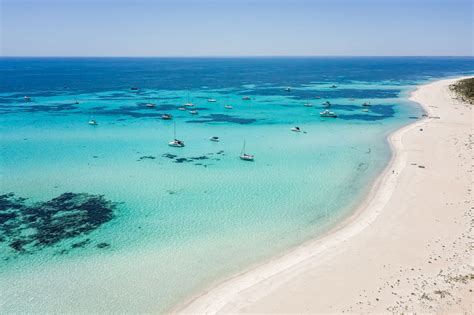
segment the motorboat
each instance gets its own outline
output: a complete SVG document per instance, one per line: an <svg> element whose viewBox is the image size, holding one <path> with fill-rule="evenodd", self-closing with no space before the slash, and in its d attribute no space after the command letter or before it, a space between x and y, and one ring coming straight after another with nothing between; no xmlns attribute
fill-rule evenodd
<svg viewBox="0 0 474 315"><path fill-rule="evenodd" d="M213 98L211 98L206 101L208 102L217 102L217 100Z"/></svg>
<svg viewBox="0 0 474 315"><path fill-rule="evenodd" d="M98 125L97 121L92 119L88 121L88 124L91 125L95 126Z"/></svg>
<svg viewBox="0 0 474 315"><path fill-rule="evenodd" d="M191 113L189 114L194 115L198 115L199 114L197 110L193 110L189 112Z"/></svg>
<svg viewBox="0 0 474 315"><path fill-rule="evenodd" d="M242 96L242 100L248 100L252 99L248 96L244 96L243 98Z"/></svg>
<svg viewBox="0 0 474 315"><path fill-rule="evenodd" d="M178 110L182 111L186 111L186 108L182 107L179 107Z"/></svg>
<svg viewBox="0 0 474 315"><path fill-rule="evenodd" d="M184 106L189 107L193 107L194 105L194 104L190 102L186 102L188 103L184 104Z"/></svg>
<svg viewBox="0 0 474 315"><path fill-rule="evenodd" d="M26 102L31 102L32 98L31 100L31 97L27 96L24 96L25 103Z"/></svg>
<svg viewBox="0 0 474 315"><path fill-rule="evenodd" d="M170 120L172 119L172 115L168 114L164 114L160 117L164 120Z"/></svg>
<svg viewBox="0 0 474 315"><path fill-rule="evenodd" d="M287 92L291 92L291 88L290 87L286 87L284 90Z"/></svg>
<svg viewBox="0 0 474 315"><path fill-rule="evenodd" d="M220 141L219 137L215 136L213 136L209 138L209 140L215 142L219 142Z"/></svg>
<svg viewBox="0 0 474 315"><path fill-rule="evenodd" d="M224 108L227 109L233 109L233 106L229 105L225 105Z"/></svg>
<svg viewBox="0 0 474 315"><path fill-rule="evenodd" d="M299 132L301 131L300 127L296 126L290 129L292 130L290 131Z"/></svg>
<svg viewBox="0 0 474 315"><path fill-rule="evenodd" d="M368 102L365 102L361 105L367 107L372 105Z"/></svg>
<svg viewBox="0 0 474 315"><path fill-rule="evenodd" d="M322 105L326 107L330 107L331 105L332 104L328 101L325 101Z"/></svg>
<svg viewBox="0 0 474 315"><path fill-rule="evenodd" d="M323 117L336 118L337 116L338 115L334 112L327 110L322 111L324 112L320 112L320 116Z"/></svg>
<svg viewBox="0 0 474 315"><path fill-rule="evenodd" d="M149 108L153 108L157 106L156 105L152 103L147 103L145 106Z"/></svg>
<svg viewBox="0 0 474 315"><path fill-rule="evenodd" d="M314 105L310 103L305 103L304 106L307 107L311 107Z"/></svg>

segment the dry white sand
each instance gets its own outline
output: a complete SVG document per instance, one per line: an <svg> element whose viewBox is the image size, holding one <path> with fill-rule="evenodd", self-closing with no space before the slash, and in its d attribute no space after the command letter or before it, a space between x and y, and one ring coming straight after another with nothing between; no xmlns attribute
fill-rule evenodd
<svg viewBox="0 0 474 315"><path fill-rule="evenodd" d="M313 313L368 312L473 312L473 285L474 275L471 236L473 212L472 195L473 163L472 146L474 139L472 134L473 120L472 106L460 103L447 87L457 80L451 79L434 82L420 87L412 94L411 99L421 104L429 116L392 134L390 140L394 153L391 163L380 177L367 198L354 215L335 230L320 238L302 245L291 252L236 276L194 298L176 311L180 313Z"/></svg>

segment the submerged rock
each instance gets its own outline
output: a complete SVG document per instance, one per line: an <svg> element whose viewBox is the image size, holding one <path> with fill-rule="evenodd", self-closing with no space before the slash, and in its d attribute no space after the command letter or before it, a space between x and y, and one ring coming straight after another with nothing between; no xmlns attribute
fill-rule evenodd
<svg viewBox="0 0 474 315"><path fill-rule="evenodd" d="M8 242L8 246L17 253L30 252L54 245L64 240L90 233L113 218L116 204L106 199L101 195L95 195L84 193L74 193L68 192L45 202L27 204L25 198L16 197L13 193L0 195L0 242ZM88 241L83 241L70 246L75 249L87 245Z"/></svg>

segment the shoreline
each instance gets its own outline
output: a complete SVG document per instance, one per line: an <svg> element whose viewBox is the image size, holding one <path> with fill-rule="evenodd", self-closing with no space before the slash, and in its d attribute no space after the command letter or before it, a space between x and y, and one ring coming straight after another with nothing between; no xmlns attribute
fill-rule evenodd
<svg viewBox="0 0 474 315"><path fill-rule="evenodd" d="M338 255L338 249L363 232L377 220L389 202L399 182L400 174L408 167L408 153L402 142L404 136L409 132L421 127L427 127L437 120L431 107L418 98L420 89L437 84L449 84L465 77L433 81L419 86L410 93L410 100L418 103L426 113L426 117L404 126L388 135L387 139L392 153L389 163L373 183L366 196L350 215L341 222L327 232L294 248L282 255L275 257L225 280L219 284L193 297L171 311L174 313L194 313L205 314L247 312L264 312L272 309L281 312L281 308L273 307L264 308L272 303L268 299L262 303L258 303L273 292L312 269L329 262L333 256ZM322 311L342 311L342 309L335 309L329 308ZM260 304L260 308L252 309L253 304ZM319 308L305 311L320 312ZM294 309L289 308L283 311L288 312ZM279 292L282 298L285 293ZM250 306L250 310L244 309ZM299 312L304 310L293 310Z"/></svg>

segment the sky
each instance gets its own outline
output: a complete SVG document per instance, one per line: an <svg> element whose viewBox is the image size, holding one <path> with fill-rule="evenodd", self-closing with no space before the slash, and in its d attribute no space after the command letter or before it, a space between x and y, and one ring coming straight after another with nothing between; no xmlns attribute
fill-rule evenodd
<svg viewBox="0 0 474 315"><path fill-rule="evenodd" d="M0 0L0 56L322 56L473 56L473 21L474 17L473 0L205 0Z"/></svg>

